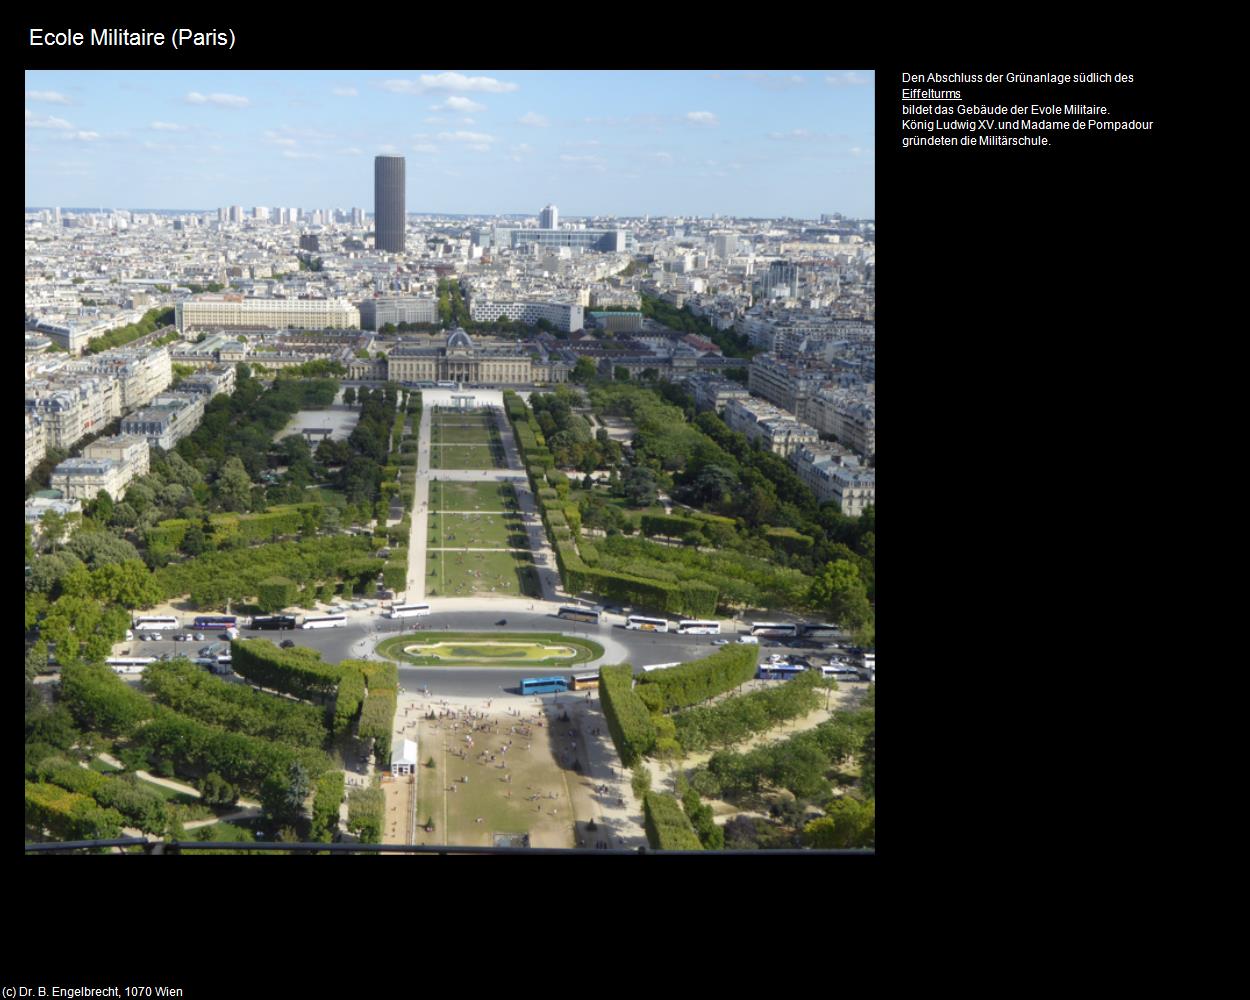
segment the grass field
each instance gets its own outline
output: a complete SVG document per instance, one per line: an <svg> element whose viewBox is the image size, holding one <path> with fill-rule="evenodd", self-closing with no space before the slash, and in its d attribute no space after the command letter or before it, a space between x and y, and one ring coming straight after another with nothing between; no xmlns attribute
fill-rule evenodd
<svg viewBox="0 0 1250 1000"><path fill-rule="evenodd" d="M520 596L542 596L530 553L496 551L455 553L428 552L426 562L426 597L468 596L493 593Z"/></svg>
<svg viewBox="0 0 1250 1000"><path fill-rule="evenodd" d="M433 480L430 484L429 508L431 512L446 511L476 511L485 513L502 512L511 507L516 508L515 494L512 485L493 482L471 483Z"/></svg>
<svg viewBox="0 0 1250 1000"><path fill-rule="evenodd" d="M603 646L591 640L554 633L510 633L503 637L500 633L449 632L445 633L435 631L422 634L410 634L391 637L378 644L376 652L390 659L415 665L530 666L570 667L604 656ZM424 656L417 651L407 651L412 646L430 646L432 655Z"/></svg>
<svg viewBox="0 0 1250 1000"><path fill-rule="evenodd" d="M454 513L441 513L430 516L427 542L428 548L471 548L504 549L515 548L528 549L528 541L522 522L516 517L499 514Z"/></svg>
<svg viewBox="0 0 1250 1000"><path fill-rule="evenodd" d="M471 470L481 469L485 470L507 468L506 456L501 446L494 448L484 445L431 445L431 468L438 469Z"/></svg>
<svg viewBox="0 0 1250 1000"><path fill-rule="evenodd" d="M449 720L421 720L417 728L421 765L417 770L418 805L416 839L419 843L493 846L495 834L529 835L531 847L573 847L575 841L568 782L552 755L545 728L534 728L530 739L510 733L514 717L504 716L499 733L476 732L472 748L463 741L463 725L456 731ZM498 757L494 763L479 754L485 749ZM507 739L514 741L507 753L499 753ZM435 825L431 833L422 826L429 820ZM432 756L435 768L424 766Z"/></svg>
<svg viewBox="0 0 1250 1000"><path fill-rule="evenodd" d="M494 424L483 426L453 424L431 425L432 444L481 444L488 445L499 440L499 433Z"/></svg>

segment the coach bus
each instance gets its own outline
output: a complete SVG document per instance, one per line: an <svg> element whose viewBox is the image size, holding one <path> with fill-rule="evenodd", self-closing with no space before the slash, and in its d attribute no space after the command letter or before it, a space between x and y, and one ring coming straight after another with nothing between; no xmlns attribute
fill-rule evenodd
<svg viewBox="0 0 1250 1000"><path fill-rule="evenodd" d="M571 690L584 690L597 689L599 685L599 677L598 673L584 673L582 674L574 674L571 679Z"/></svg>
<svg viewBox="0 0 1250 1000"><path fill-rule="evenodd" d="M300 627L303 629L310 629L344 627L346 624L346 616L342 615L329 615L331 616L306 617Z"/></svg>
<svg viewBox="0 0 1250 1000"><path fill-rule="evenodd" d="M296 628L296 616L258 616L252 618L249 626L250 630L292 630Z"/></svg>
<svg viewBox="0 0 1250 1000"><path fill-rule="evenodd" d="M556 617L568 620L589 622L599 624L601 611L596 609L573 606L566 606L559 609Z"/></svg>
<svg viewBox="0 0 1250 1000"><path fill-rule="evenodd" d="M797 633L797 626L793 623L762 623L758 622L751 625L750 632L752 636L772 637L776 638L785 637L795 637Z"/></svg>
<svg viewBox="0 0 1250 1000"><path fill-rule="evenodd" d="M801 637L811 639L833 639L842 634L840 627L833 623L806 623L801 626Z"/></svg>
<svg viewBox="0 0 1250 1000"><path fill-rule="evenodd" d="M568 691L569 685L569 679L563 676L544 677L523 679L520 683L520 690L522 695L539 694Z"/></svg>
<svg viewBox="0 0 1250 1000"><path fill-rule="evenodd" d="M855 680L859 679L861 673L855 668L847 665L839 664L831 664L819 668L823 677L831 677L836 679Z"/></svg>
<svg viewBox="0 0 1250 1000"><path fill-rule="evenodd" d="M719 635L721 631L720 621L680 620L676 631L680 634L698 634Z"/></svg>
<svg viewBox="0 0 1250 1000"><path fill-rule="evenodd" d="M804 667L781 663L768 663L759 665L757 678L764 680L790 680L804 672Z"/></svg>
<svg viewBox="0 0 1250 1000"><path fill-rule="evenodd" d="M669 628L668 620L632 615L626 619L626 629L668 633Z"/></svg>
<svg viewBox="0 0 1250 1000"><path fill-rule="evenodd" d="M428 616L431 612L429 604L422 603L418 604L392 604L388 612L388 617L392 619L398 619L422 616Z"/></svg>
<svg viewBox="0 0 1250 1000"><path fill-rule="evenodd" d="M648 665L644 665L641 669L646 672L648 672L675 667L681 665L681 661L676 661L674 662Z"/></svg>
<svg viewBox="0 0 1250 1000"><path fill-rule="evenodd" d="M133 625L134 630L153 631L174 630L180 627L177 617L172 616L146 616L134 618Z"/></svg>
<svg viewBox="0 0 1250 1000"><path fill-rule="evenodd" d="M197 616L194 620L193 627L198 630L222 630L237 627L237 616Z"/></svg>
<svg viewBox="0 0 1250 1000"><path fill-rule="evenodd" d="M436 387L441 388L449 388L454 389L458 384L454 381L450 381L440 380L435 383Z"/></svg>
<svg viewBox="0 0 1250 1000"><path fill-rule="evenodd" d="M117 674L131 674L142 673L146 665L155 661L155 657L113 657L105 661Z"/></svg>

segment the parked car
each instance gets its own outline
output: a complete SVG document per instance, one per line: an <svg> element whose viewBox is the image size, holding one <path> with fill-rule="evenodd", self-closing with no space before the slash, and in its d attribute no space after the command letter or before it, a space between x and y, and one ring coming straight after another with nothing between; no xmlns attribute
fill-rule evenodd
<svg viewBox="0 0 1250 1000"><path fill-rule="evenodd" d="M203 634L197 633L193 636L195 641L203 641L205 637Z"/></svg>
<svg viewBox="0 0 1250 1000"><path fill-rule="evenodd" d="M293 640L287 639L280 642L280 648L291 648L296 645Z"/></svg>
<svg viewBox="0 0 1250 1000"><path fill-rule="evenodd" d="M730 640L724 639L717 639L712 641L712 645L720 646L730 644Z"/></svg>
<svg viewBox="0 0 1250 1000"><path fill-rule="evenodd" d="M152 637L147 633L142 633L137 637L142 641L150 641Z"/></svg>

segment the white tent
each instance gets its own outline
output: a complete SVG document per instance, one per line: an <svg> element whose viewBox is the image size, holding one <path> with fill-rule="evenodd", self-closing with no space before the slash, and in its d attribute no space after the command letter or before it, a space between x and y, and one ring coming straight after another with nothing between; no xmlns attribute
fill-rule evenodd
<svg viewBox="0 0 1250 1000"><path fill-rule="evenodd" d="M417 742L404 738L397 743L393 749L390 771L394 775L412 774L417 766L418 756Z"/></svg>

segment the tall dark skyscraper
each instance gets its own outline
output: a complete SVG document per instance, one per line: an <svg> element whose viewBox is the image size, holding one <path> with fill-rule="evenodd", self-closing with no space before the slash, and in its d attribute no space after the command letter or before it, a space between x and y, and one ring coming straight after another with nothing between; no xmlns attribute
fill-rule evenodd
<svg viewBox="0 0 1250 1000"><path fill-rule="evenodd" d="M376 156L375 161L375 245L378 250L392 252L403 252L405 248L405 227L406 217L405 194L405 159L401 156Z"/></svg>

